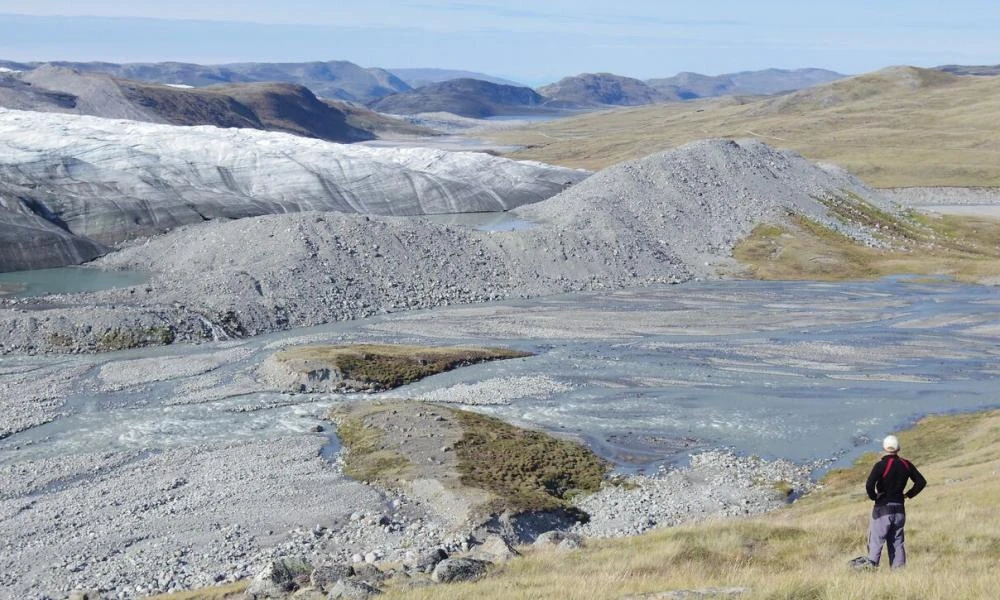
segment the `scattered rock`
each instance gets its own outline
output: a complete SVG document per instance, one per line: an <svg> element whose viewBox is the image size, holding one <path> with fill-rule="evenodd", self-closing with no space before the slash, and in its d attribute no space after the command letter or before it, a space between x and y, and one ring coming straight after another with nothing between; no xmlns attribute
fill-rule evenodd
<svg viewBox="0 0 1000 600"><path fill-rule="evenodd" d="M342 599L357 599L362 600L374 595L378 595L382 592L373 586L361 581L345 580L340 580L332 588L327 597L329 600Z"/></svg>

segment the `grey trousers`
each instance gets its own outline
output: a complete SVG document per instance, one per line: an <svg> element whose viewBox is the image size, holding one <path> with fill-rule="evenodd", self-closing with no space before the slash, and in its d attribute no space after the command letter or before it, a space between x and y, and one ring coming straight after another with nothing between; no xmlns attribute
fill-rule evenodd
<svg viewBox="0 0 1000 600"><path fill-rule="evenodd" d="M905 512L894 512L877 516L873 515L870 522L868 542L869 548L869 559L873 565L877 566L880 561L883 543L886 547L891 568L905 567L906 557L904 544L905 540L904 536Z"/></svg>

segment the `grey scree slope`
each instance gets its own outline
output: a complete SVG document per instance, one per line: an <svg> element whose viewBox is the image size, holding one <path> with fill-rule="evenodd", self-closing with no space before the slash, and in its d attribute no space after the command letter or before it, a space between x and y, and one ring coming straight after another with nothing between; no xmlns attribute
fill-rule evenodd
<svg viewBox="0 0 1000 600"><path fill-rule="evenodd" d="M850 190L886 208L891 206L841 169L814 165L793 152L776 150L756 141L707 140L611 167L554 197L516 212L540 225L529 230L485 232L428 223L420 219L377 217L338 213L298 213L199 224L136 243L96 261L101 268L146 270L155 274L148 285L58 298L4 302L0 310L0 352L89 351L103 332L171 327L178 341L209 339L220 330L240 336L408 309L585 290L609 289L723 276L732 272L732 246L761 222L780 222L789 211L804 214L865 243L876 243L871 231L830 217L817 198Z"/></svg>
<svg viewBox="0 0 1000 600"><path fill-rule="evenodd" d="M374 148L325 142L281 133L209 127L182 127L72 115L0 110L0 223L16 223L0 248L0 271L76 264L103 252L101 245L113 245L132 238L159 234L183 225L214 219L233 219L270 214L317 210L388 215L401 215L501 211L544 199L585 178L590 173L532 162L519 162L479 153L460 153L422 148ZM51 246L35 244L33 230L50 230L55 223L64 233L46 235L60 242Z"/></svg>

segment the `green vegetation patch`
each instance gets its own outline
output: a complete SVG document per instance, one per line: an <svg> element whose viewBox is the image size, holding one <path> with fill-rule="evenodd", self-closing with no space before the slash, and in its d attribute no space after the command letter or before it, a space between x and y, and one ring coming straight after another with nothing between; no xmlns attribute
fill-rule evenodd
<svg viewBox="0 0 1000 600"><path fill-rule="evenodd" d="M145 328L117 328L106 331L97 336L96 345L98 351L115 351L155 345L167 345L173 343L175 335L172 329L166 326L154 326ZM51 340L55 342L60 340Z"/></svg>
<svg viewBox="0 0 1000 600"><path fill-rule="evenodd" d="M544 433L522 429L485 415L463 411L455 411L455 416L464 427L464 436L455 446L463 484L484 489L496 495L497 499L491 509L494 513L509 509L516 512L570 508L569 500L580 492L596 492L610 467L609 463L598 457L578 443L558 439Z"/></svg>
<svg viewBox="0 0 1000 600"><path fill-rule="evenodd" d="M356 344L358 345L315 346L287 349L278 353L275 358L280 361L306 360L323 362L339 372L345 381L351 381L373 390L387 390L417 381L425 377L460 367L486 361L526 357L529 353L500 348L434 347L382 344Z"/></svg>

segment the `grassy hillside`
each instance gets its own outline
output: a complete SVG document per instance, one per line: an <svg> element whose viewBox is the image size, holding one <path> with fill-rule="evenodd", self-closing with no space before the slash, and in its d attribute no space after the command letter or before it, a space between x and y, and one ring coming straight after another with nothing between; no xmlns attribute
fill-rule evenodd
<svg viewBox="0 0 1000 600"><path fill-rule="evenodd" d="M499 142L528 146L511 156L569 166L596 169L707 137L755 137L775 146L795 149L810 159L835 162L877 187L938 186L1000 186L1000 77L962 77L933 70L899 67L808 88L785 96L760 98L728 98L613 110L534 125L530 128L496 133Z"/></svg>
<svg viewBox="0 0 1000 600"><path fill-rule="evenodd" d="M733 256L746 267L746 274L754 279L773 280L840 280L872 278L898 274L947 276L967 282L997 281L1000 276L1000 220L996 219L913 213L901 216L886 214L855 196L847 195L841 198L827 200L826 205L837 215L865 223L877 230L879 239L888 244L888 249L864 246L841 234L800 216L792 216L783 224L762 224L734 248Z"/></svg>
<svg viewBox="0 0 1000 600"><path fill-rule="evenodd" d="M853 572L846 561L864 553L870 503L864 493L863 482L876 455L864 455L853 468L828 474L823 489L785 509L754 519L728 520L702 525L662 530L639 537L595 543L576 552L541 551L512 562L479 583L394 591L382 597L389 599L530 598L577 599L638 597L661 598L694 597L731 597L743 600L768 599L862 600L871 599L995 598L1000 585L1000 521L994 517L1000 492L1000 410L981 414L928 418L900 436L904 455L915 462L930 483L925 491L909 503L907 530L908 568L896 573L885 568L873 573ZM689 596L659 594L675 590L707 590L743 588L741 595Z"/></svg>

